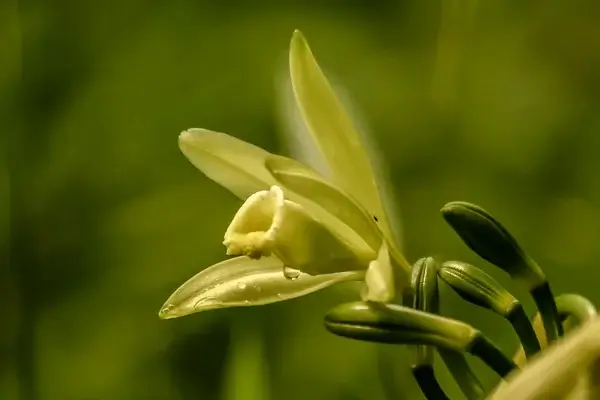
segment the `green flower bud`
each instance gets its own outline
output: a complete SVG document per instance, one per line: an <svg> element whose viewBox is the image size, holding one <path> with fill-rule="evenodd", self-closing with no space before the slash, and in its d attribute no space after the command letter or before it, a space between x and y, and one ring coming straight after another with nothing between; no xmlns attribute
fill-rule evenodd
<svg viewBox="0 0 600 400"><path fill-rule="evenodd" d="M517 299L490 276L480 269L466 263L455 261L448 261L443 264L438 273L441 278L462 298L474 304L491 310L507 319L513 327L523 346L528 358L533 356L540 351L541 347L527 315L521 304Z"/></svg>
<svg viewBox="0 0 600 400"><path fill-rule="evenodd" d="M468 324L455 320L428 313L397 305L366 302L354 302L340 305L329 311L325 318L325 324L328 330L338 335L360 340L399 344L413 344L432 345L461 351L469 348L473 341L480 333Z"/></svg>
<svg viewBox="0 0 600 400"><path fill-rule="evenodd" d="M331 332L338 335L358 340L395 344L428 345L455 351L465 351L480 358L501 376L505 376L517 366L510 360L491 342L478 330L463 322L429 313L397 305L368 302L355 302L340 305L329 311L325 317L325 326Z"/></svg>
<svg viewBox="0 0 600 400"><path fill-rule="evenodd" d="M419 259L413 266L411 270L411 286L413 290L413 307L414 309L435 314L439 313L439 296L437 278L437 262L431 257ZM424 366L426 365L433 366L434 354L433 347L428 346L414 345L414 366Z"/></svg>
<svg viewBox="0 0 600 400"><path fill-rule="evenodd" d="M438 263L431 257L419 259L413 266L411 270L411 285L414 294L413 303L413 308L419 310L436 314L439 312L439 295L437 279L437 273Z"/></svg>
<svg viewBox="0 0 600 400"><path fill-rule="evenodd" d="M443 264L438 273L441 278L460 296L467 301L484 308L490 309L504 317L509 316L514 309L520 305L519 301L493 278L477 267L458 261L448 261Z"/></svg>
<svg viewBox="0 0 600 400"><path fill-rule="evenodd" d="M546 279L544 274L538 265L524 252L510 233L485 210L475 205L464 202L452 202L445 205L441 211L444 218L461 238L468 247L484 259L501 268L515 279L523 282L529 291L545 283Z"/></svg>

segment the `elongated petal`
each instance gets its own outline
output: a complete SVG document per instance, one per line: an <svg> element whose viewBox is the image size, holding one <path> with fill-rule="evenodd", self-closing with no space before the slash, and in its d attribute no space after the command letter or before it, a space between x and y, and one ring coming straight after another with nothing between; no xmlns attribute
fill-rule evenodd
<svg viewBox="0 0 600 400"><path fill-rule="evenodd" d="M542 399L560 399L567 398L575 388L579 380L585 378L589 368L600 359L600 318L595 318L577 330L568 335L561 341L552 346L530 363L526 365L522 371L510 375L506 383L500 385L489 398L495 400L504 400L521 399L525 400ZM583 398L597 398L591 395Z"/></svg>
<svg viewBox="0 0 600 400"><path fill-rule="evenodd" d="M382 235L372 215L371 215L353 199L339 188L324 179L314 171L295 160L279 156L269 157L266 163L266 167L283 188L310 199L334 215L363 237L366 242L374 249L378 249L382 242Z"/></svg>
<svg viewBox="0 0 600 400"><path fill-rule="evenodd" d="M240 198L244 200L252 194L262 190L266 190L271 186L276 184L275 180L264 167L265 160L272 154L263 149L223 133L200 129L190 129L181 133L179 137L179 146L181 150L194 166L204 173L208 178L223 186Z"/></svg>
<svg viewBox="0 0 600 400"><path fill-rule="evenodd" d="M266 257L256 260L245 257L236 257L214 265L195 275L176 290L165 303L159 312L159 316L164 319L175 318L202 311L232 307L262 305L290 299L305 295L339 282L359 280L364 277L364 272L347 272L325 275L313 276L298 272L293 275L293 279L285 276L282 272L283 264L280 260L274 257Z"/></svg>
<svg viewBox="0 0 600 400"><path fill-rule="evenodd" d="M366 289L363 294L362 297L364 301L370 301L386 303L392 301L395 295L395 286L393 268L388 249L384 242L380 249L376 260L371 261L365 276L365 281Z"/></svg>
<svg viewBox="0 0 600 400"><path fill-rule="evenodd" d="M275 185L282 186L286 198L301 205L312 215L348 243L363 247L365 242L370 245L376 240L377 231L362 221L368 214L358 206L352 208L352 200L344 199L344 195L334 189L324 193L321 188L319 196L313 197L311 191L299 193L282 185L266 166L271 165L275 167L278 173L282 173L289 169L295 173L310 176L315 180L318 175L315 171L294 160L272 154L258 147L222 133L201 129L190 129L181 133L179 139L179 146L188 159L210 179L223 186L242 199L246 199L255 192L266 190ZM372 250L376 251L379 247L378 243Z"/></svg>
<svg viewBox="0 0 600 400"><path fill-rule="evenodd" d="M393 239L393 235L382 204L375 177L374 169L365 148L365 144L361 139L354 125L316 61L305 39L299 31L295 31L291 41L290 56L290 69L293 88L299 108L312 135L331 169L336 182L379 219L383 230L386 236Z"/></svg>

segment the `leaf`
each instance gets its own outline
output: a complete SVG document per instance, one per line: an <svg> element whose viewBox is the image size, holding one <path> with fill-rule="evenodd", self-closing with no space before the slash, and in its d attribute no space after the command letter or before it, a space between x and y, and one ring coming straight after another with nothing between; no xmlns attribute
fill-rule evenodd
<svg viewBox="0 0 600 400"><path fill-rule="evenodd" d="M299 31L295 31L291 40L290 57L290 70L293 88L299 108L305 120L310 132L331 170L336 183L344 190L358 200L367 210L378 218L385 236L396 242L381 200L376 181L375 172L364 145L354 125L316 61L305 39Z"/></svg>
<svg viewBox="0 0 600 400"><path fill-rule="evenodd" d="M264 257L257 260L244 257L237 257L216 264L198 273L178 288L169 298L160 310L159 315L162 319L167 319L179 317L202 311L232 307L262 305L287 300L306 295L339 282L358 280L364 278L364 273L356 271L314 276L298 272L293 279L287 278L283 272L283 263L275 257Z"/></svg>

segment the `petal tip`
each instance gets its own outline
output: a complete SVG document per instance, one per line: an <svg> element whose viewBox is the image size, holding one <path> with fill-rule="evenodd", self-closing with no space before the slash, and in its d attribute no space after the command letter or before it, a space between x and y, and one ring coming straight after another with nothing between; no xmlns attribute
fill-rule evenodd
<svg viewBox="0 0 600 400"><path fill-rule="evenodd" d="M300 30L296 29L293 33L290 46L290 52L292 55L308 50L309 48L308 44L304 35Z"/></svg>
<svg viewBox="0 0 600 400"><path fill-rule="evenodd" d="M293 30L292 41L297 41L299 40L304 41L304 36L302 32L298 29Z"/></svg>
<svg viewBox="0 0 600 400"><path fill-rule="evenodd" d="M181 148L186 145L192 142L193 140L193 136L192 129L182 131L179 135L178 140L179 147Z"/></svg>
<svg viewBox="0 0 600 400"><path fill-rule="evenodd" d="M205 130L198 128L191 128L183 131L179 134L179 141L182 142L188 142L193 140L194 139L194 135L200 133Z"/></svg>
<svg viewBox="0 0 600 400"><path fill-rule="evenodd" d="M160 319L171 319L176 317L176 316L173 312L175 308L174 305L168 303L164 305L163 305L160 310L159 309L158 315Z"/></svg>

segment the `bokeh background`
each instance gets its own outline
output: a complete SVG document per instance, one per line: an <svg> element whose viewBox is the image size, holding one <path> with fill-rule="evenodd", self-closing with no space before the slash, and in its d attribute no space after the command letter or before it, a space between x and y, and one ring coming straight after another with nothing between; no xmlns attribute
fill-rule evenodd
<svg viewBox="0 0 600 400"><path fill-rule="evenodd" d="M302 29L321 65L343 89L373 140L379 145L400 210L405 253L411 262L425 255L471 262L484 268L523 297L532 315L531 302L506 277L468 251L440 217L439 208L448 201L464 200L483 205L505 224L545 269L556 292L579 292L600 304L600 174L600 4L596 1L390 1L208 1L3 1L1 74L4 164L1 175L1 268L2 321L0 325L0 399L346 399L421 398L408 372L409 353L403 348L354 342L329 335L322 327L322 315L334 304L355 298L355 293L340 286L299 299L263 307L213 311L168 321L158 320L157 310L178 285L200 270L224 258L221 235L241 201L197 172L177 149L177 134L185 128L200 127L226 132L275 152L286 153L286 139L276 81L286 71L287 49L294 28ZM475 323L509 353L517 343L506 323L496 316L465 304L442 286L443 313ZM440 364L440 380L452 395L458 393ZM497 378L473 361L485 382L492 385Z"/></svg>

